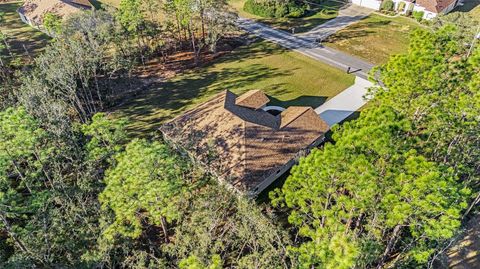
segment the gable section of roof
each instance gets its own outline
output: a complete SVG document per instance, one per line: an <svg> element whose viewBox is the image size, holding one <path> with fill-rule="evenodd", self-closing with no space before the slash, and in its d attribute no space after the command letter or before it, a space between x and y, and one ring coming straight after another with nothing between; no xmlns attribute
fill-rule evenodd
<svg viewBox="0 0 480 269"><path fill-rule="evenodd" d="M308 107L304 107L292 106L293 107L289 107L280 114L281 121L280 125L280 129L281 129L287 126L291 123L296 120L309 109Z"/></svg>
<svg viewBox="0 0 480 269"><path fill-rule="evenodd" d="M225 103L224 108L231 113L242 120L246 122L250 122L259 125L274 129L278 129L279 123L278 118L269 113L264 111L245 107L246 106L237 105L237 101L239 97L230 91L226 90L225 95Z"/></svg>
<svg viewBox="0 0 480 269"><path fill-rule="evenodd" d="M251 90L238 97L235 102L236 105L248 108L255 109L259 109L266 105L270 100L269 99L262 91L258 90Z"/></svg>

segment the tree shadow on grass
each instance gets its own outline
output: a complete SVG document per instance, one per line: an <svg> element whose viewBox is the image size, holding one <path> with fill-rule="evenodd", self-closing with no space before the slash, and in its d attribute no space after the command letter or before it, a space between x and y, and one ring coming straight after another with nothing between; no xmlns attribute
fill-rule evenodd
<svg viewBox="0 0 480 269"><path fill-rule="evenodd" d="M0 25L0 29L6 35L10 50L13 54L20 55L25 55L27 50L30 55L34 56L44 49L44 48L48 43L51 38L42 32L27 25L20 18L17 10L22 4L17 2L15 3L8 3L0 4L0 13L4 14L3 20ZM0 52L4 55L8 55L8 50L4 49Z"/></svg>
<svg viewBox="0 0 480 269"><path fill-rule="evenodd" d="M206 101L210 97L214 94L226 89L233 89L245 87L261 80L282 76L291 75L291 71L281 71L273 68L269 68L259 64L254 64L247 68L235 67L227 68L217 71L205 70L185 75L180 78L160 83L152 84L150 90L138 96L133 100L115 109L120 112L121 116L127 116L134 124L128 129L136 136L143 137L148 136L159 128L164 123L187 109Z"/></svg>
<svg viewBox="0 0 480 269"><path fill-rule="evenodd" d="M226 55L217 59L213 62L206 65L209 66L222 63L234 62L238 62L240 63L252 59L259 59L263 57L275 55L284 53L288 50L275 44L265 41L257 41L249 45L242 46L237 49L232 51L230 55Z"/></svg>
<svg viewBox="0 0 480 269"><path fill-rule="evenodd" d="M23 3L17 2L13 3L4 3L0 4L0 11L4 16L3 20L4 19L3 23L7 24L8 22L8 26L12 28L18 28L24 26L24 24L20 19L17 10L22 4Z"/></svg>
<svg viewBox="0 0 480 269"><path fill-rule="evenodd" d="M283 71L260 64L251 64L245 67L240 65L245 61L284 53L285 49L271 43L260 41L238 48L229 55L225 55L206 65L181 74L175 78L164 82L150 84L147 90L134 96L122 104L109 110L117 112L118 116L124 116L130 119L131 124L129 130L135 137L147 137L157 130L162 124L188 109L207 100L212 95L226 89L232 90L238 93L237 89L246 88L250 85L266 79L291 75L296 70ZM216 64L236 63L234 67L215 69ZM274 89L283 87L281 83L277 83L268 88Z"/></svg>
<svg viewBox="0 0 480 269"><path fill-rule="evenodd" d="M7 36L7 41L9 45L10 50L13 54L20 55L26 55L27 53L33 57L39 53L44 50L45 46L49 43L50 37L43 33L33 29L24 29L9 33Z"/></svg>
<svg viewBox="0 0 480 269"><path fill-rule="evenodd" d="M90 2L94 7L96 9L103 9L105 4L104 4L97 0L90 0Z"/></svg>

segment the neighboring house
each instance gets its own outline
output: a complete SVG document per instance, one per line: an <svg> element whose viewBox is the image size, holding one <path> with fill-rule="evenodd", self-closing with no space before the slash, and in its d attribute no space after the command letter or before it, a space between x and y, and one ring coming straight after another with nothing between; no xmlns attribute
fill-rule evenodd
<svg viewBox="0 0 480 269"><path fill-rule="evenodd" d="M451 11L456 7L460 0L392 0L395 5L395 11L401 14L404 14L408 12L419 11L424 12L423 18L428 20L433 18L440 14L445 14ZM358 5L378 10L381 8L382 1L378 0L352 0L352 3ZM399 10L400 7L403 10Z"/></svg>
<svg viewBox="0 0 480 269"><path fill-rule="evenodd" d="M319 145L324 139L324 135L329 129L328 125L309 107L289 107L276 116L264 110L265 106L269 101L268 97L260 90L251 91L239 96L227 90L217 95L210 100L163 125L160 129L166 140L171 142L185 151L210 172L216 175L219 179L239 192L253 197L257 195L294 165L300 156L304 156L310 149Z"/></svg>
<svg viewBox="0 0 480 269"><path fill-rule="evenodd" d="M89 0L27 0L18 10L18 12L22 21L32 26L41 30L44 30L42 26L44 17L47 13L51 13L56 15L64 19L73 14L82 11L86 10L93 9L93 7Z"/></svg>

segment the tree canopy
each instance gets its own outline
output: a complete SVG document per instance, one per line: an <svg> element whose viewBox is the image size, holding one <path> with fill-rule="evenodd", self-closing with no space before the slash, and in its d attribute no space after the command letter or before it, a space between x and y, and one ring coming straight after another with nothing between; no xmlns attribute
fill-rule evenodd
<svg viewBox="0 0 480 269"><path fill-rule="evenodd" d="M373 72L383 85L372 88L368 94L373 98L357 119L333 128L333 140L300 160L282 187L271 194L273 206L248 199L224 186L217 177L195 163L183 149L175 147L156 134L135 138L127 127L129 120L107 112L122 103L122 96L136 94L134 76L150 57L163 59L176 52L189 53L196 64L204 53L216 53L217 42L230 33L235 16L229 14L227 1L199 0L122 0L119 9L111 11L98 10L78 14L61 23L52 18L50 24L56 35L44 52L26 65L2 65L0 109L0 268L210 268L409 268L430 267L435 256L444 249L472 210L478 209L480 199L480 118L480 49L472 46L472 21L465 17L445 16L433 21L430 27L413 32L409 52L395 56Z"/></svg>
<svg viewBox="0 0 480 269"><path fill-rule="evenodd" d="M468 58L464 44L454 37L460 33L450 24L435 31L418 30L413 33L408 53L392 57L388 63L378 68L383 86L372 89L370 94L375 97L357 120L333 128L335 144L327 144L320 150L315 150L295 167L282 189L272 195L274 204L289 208L289 222L298 228L298 234L310 240L290 249L305 268L316 266L331 268L367 267L406 264L418 266L427 263L440 244L453 236L461 223L462 215L478 192L479 140L480 129L478 114L480 110L479 93L479 48Z"/></svg>
<svg viewBox="0 0 480 269"><path fill-rule="evenodd" d="M148 219L149 223L159 226L164 226L166 221L171 222L179 218L178 198L186 181L185 175L188 167L185 162L174 155L168 147L157 142L149 143L143 140L135 140L127 145L125 152L116 156L116 166L106 172L105 182L107 186L99 198L103 205L112 209L116 217L115 222L104 232L109 236L119 233L125 236L137 237L141 235L143 219Z"/></svg>

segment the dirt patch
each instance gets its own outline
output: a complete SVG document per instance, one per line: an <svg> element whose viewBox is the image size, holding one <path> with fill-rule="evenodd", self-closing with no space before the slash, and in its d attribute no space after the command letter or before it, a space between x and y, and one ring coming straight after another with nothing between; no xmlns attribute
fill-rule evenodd
<svg viewBox="0 0 480 269"><path fill-rule="evenodd" d="M163 59L160 56L145 62L145 64L138 66L134 71L135 75L140 78L150 78L155 77L159 78L168 79L173 77L177 74L196 67L194 61L194 53L190 52L179 52ZM199 66L205 65L218 58L230 52L231 51L224 51L213 54L206 52L202 54L201 59L201 63Z"/></svg>
<svg viewBox="0 0 480 269"><path fill-rule="evenodd" d="M194 53L189 51L183 51L173 52L168 56L164 57L160 56L155 57L138 66L133 72L134 76L143 79L153 79L158 80L169 79L180 73L196 68L208 65L213 61L232 52L234 50L240 46L245 44L250 41L247 37L243 36L239 37L234 37L223 40L217 47L217 52L213 53L207 50L204 50L200 57L200 64L195 65Z"/></svg>
<svg viewBox="0 0 480 269"><path fill-rule="evenodd" d="M240 46L252 41L248 38L243 36L224 40L218 45L218 49L216 53L212 53L206 50L201 55L199 64L195 65L194 53L187 51L180 51L165 57L160 55L152 58L139 65L134 69L130 78L126 79L116 79L115 82L117 91L112 98L112 103L108 106L120 106L129 100L139 95L143 92L148 91L157 84L173 78L180 74L196 68L201 68L210 64L217 59L228 56L233 51Z"/></svg>

